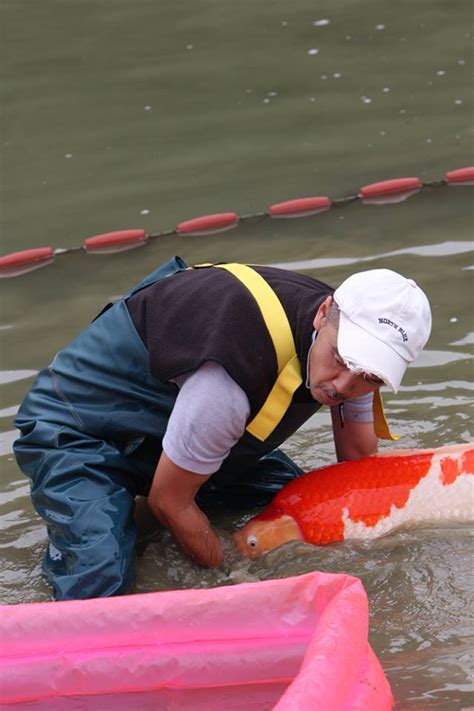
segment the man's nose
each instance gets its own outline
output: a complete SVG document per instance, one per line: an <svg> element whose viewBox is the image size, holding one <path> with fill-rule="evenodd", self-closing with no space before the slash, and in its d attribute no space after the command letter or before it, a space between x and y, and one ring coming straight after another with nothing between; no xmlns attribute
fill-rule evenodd
<svg viewBox="0 0 474 711"><path fill-rule="evenodd" d="M353 372L347 369L343 369L338 375L333 384L339 393L343 395L347 398L352 394L354 390L357 386L361 378L361 374Z"/></svg>

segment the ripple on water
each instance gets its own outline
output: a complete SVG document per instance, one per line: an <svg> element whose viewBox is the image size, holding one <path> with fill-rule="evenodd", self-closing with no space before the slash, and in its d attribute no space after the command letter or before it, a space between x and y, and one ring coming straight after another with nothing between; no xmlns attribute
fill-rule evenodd
<svg viewBox="0 0 474 711"><path fill-rule="evenodd" d="M474 357L471 353L446 351L424 350L413 364L411 364L411 368L421 368L443 366L457 361L468 360L472 359Z"/></svg>
<svg viewBox="0 0 474 711"><path fill-rule="evenodd" d="M334 257L322 258L273 264L270 266L292 270L307 270L336 267L368 262L386 258L390 258L395 256L412 255L423 257L441 257L472 252L474 249L473 243L465 241L447 241L440 243L428 245L415 246L369 256L365 257ZM464 267L465 271L472 267Z"/></svg>
<svg viewBox="0 0 474 711"><path fill-rule="evenodd" d="M458 346L473 345L474 343L474 332L470 332L463 338L456 341L450 343L449 345L454 346Z"/></svg>
<svg viewBox="0 0 474 711"><path fill-rule="evenodd" d="M9 407L1 409L0 410L0 418L5 418L15 416L19 408L19 404L15 406Z"/></svg>
<svg viewBox="0 0 474 711"><path fill-rule="evenodd" d="M0 385L15 382L23 379L30 378L37 375L38 371L32 370L4 370L0 372Z"/></svg>
<svg viewBox="0 0 474 711"><path fill-rule="evenodd" d="M19 434L19 430L11 430L9 431L5 431L0 433L0 456L4 456L12 453L13 449L13 443L17 438Z"/></svg>
<svg viewBox="0 0 474 711"><path fill-rule="evenodd" d="M287 544L251 566L250 571L261 579L280 577L318 570L329 572L342 572L360 577L367 591L370 604L370 641L381 661L397 698L403 698L406 705L415 705L421 699L430 697L433 708L440 707L448 697L453 708L468 701L466 688L467 662L461 653L468 651L473 617L465 613L470 604L472 580L470 570L466 563L470 556L473 528L465 525L403 531L369 543L352 541L320 549L299 542ZM449 696L446 686L440 687L440 679L450 679Z"/></svg>

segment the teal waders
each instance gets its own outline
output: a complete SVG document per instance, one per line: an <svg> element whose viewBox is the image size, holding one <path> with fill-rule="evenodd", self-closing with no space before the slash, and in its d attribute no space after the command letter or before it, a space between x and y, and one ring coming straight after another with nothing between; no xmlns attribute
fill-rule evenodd
<svg viewBox="0 0 474 711"><path fill-rule="evenodd" d="M147 350L137 332L126 305L127 298L146 286L187 268L185 261L175 257L148 276L129 293L105 310L69 345L56 355L49 367L40 372L17 415L15 423L21 433L13 447L19 466L31 480L31 496L36 511L46 522L50 542L43 563L44 574L53 587L55 599L60 600L109 596L130 591L133 580L135 549L137 535L133 515L135 496L148 494L156 466L162 451L162 440L178 391L177 385L157 380L150 374ZM279 450L268 451L268 445L249 443L243 438L233 449L221 468L200 490L197 501L204 509L219 505L244 507L265 505L283 485L302 471Z"/></svg>

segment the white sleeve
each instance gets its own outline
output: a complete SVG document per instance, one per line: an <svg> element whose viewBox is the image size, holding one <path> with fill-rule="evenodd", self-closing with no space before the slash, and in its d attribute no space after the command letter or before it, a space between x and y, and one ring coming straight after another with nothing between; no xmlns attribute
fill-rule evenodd
<svg viewBox="0 0 474 711"><path fill-rule="evenodd" d="M174 379L180 390L170 417L163 440L163 449L169 458L178 466L195 473L206 475L212 474L218 470L231 449L242 436L250 413L250 405L246 394L221 365L209 360L192 373Z"/></svg>
<svg viewBox="0 0 474 711"><path fill-rule="evenodd" d="M374 418L373 413L373 399L374 393L370 392L368 393L346 401L343 403L343 416L345 420L362 423L373 422Z"/></svg>

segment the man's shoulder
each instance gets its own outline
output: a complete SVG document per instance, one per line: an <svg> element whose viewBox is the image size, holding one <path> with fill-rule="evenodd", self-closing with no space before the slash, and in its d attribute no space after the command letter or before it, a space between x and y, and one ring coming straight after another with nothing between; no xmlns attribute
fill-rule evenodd
<svg viewBox="0 0 474 711"><path fill-rule="evenodd" d="M328 284L320 280L306 274L300 272L267 265L259 265L254 267L259 274L269 282L279 283L283 285L287 284L297 288L319 291L329 294L334 292L334 288Z"/></svg>

